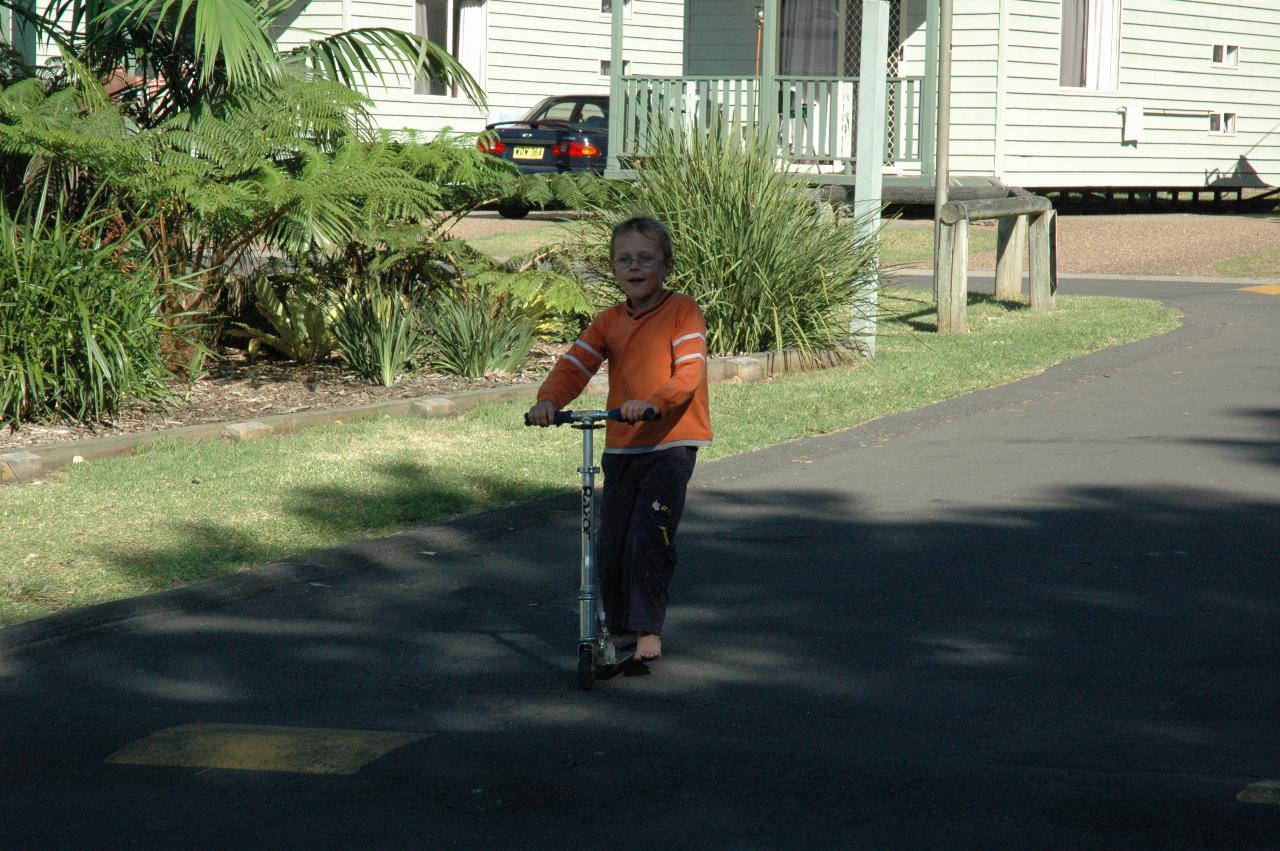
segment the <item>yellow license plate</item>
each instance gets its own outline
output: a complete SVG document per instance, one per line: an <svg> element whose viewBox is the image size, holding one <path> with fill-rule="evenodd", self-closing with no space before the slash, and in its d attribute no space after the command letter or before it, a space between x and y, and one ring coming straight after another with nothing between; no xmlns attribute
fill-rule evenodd
<svg viewBox="0 0 1280 851"><path fill-rule="evenodd" d="M523 160L541 160L544 155L545 148L540 146L518 146L513 148L512 159Z"/></svg>

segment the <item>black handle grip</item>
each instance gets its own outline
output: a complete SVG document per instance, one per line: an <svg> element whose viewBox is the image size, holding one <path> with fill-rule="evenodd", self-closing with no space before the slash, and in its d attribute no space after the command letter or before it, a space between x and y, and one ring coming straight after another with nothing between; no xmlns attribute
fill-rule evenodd
<svg viewBox="0 0 1280 851"><path fill-rule="evenodd" d="M577 412L570 410L564 410L555 412L553 424L557 426L576 423L588 418L599 420L605 418L617 421L623 421L619 407L607 411ZM661 420L661 412L653 408L645 411L642 421L651 422ZM524 426L533 426L527 411L524 415Z"/></svg>

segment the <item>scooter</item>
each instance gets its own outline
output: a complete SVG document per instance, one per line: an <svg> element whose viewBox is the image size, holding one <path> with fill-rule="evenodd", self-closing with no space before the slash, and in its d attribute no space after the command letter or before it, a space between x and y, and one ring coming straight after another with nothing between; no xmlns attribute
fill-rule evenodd
<svg viewBox="0 0 1280 851"><path fill-rule="evenodd" d="M624 421L618 408L609 410L575 411L556 411L554 422L556 426L568 424L582 432L583 440L582 465L577 469L581 476L581 541L577 675L579 686L586 691L592 689L597 678L607 678L618 672L634 655L634 646L620 649L610 638L602 600L596 555L596 524L597 502L594 476L601 471L594 464L593 431L605 426L605 420ZM649 422L658 419L660 415L650 409L644 419ZM525 426L533 425L525 414Z"/></svg>

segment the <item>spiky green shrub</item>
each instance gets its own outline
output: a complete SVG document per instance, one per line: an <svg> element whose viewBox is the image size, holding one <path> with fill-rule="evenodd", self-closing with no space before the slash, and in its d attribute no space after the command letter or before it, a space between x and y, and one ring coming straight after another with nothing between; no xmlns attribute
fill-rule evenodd
<svg viewBox="0 0 1280 851"><path fill-rule="evenodd" d="M695 297L706 315L709 349L718 355L792 348L807 350L846 347L856 343L855 324L873 309L878 251L874 239L859 239L863 224L846 213L818 203L801 178L779 170L773 150L768 143L712 135L704 136L675 135L655 140L652 154L639 163L637 179L627 200L604 206L580 249L598 281L611 279L607 253L609 231L615 223L634 214L650 214L665 222L672 231L677 263L667 285ZM616 289L603 294L616 302Z"/></svg>
<svg viewBox="0 0 1280 851"><path fill-rule="evenodd" d="M432 334L431 364L434 368L446 374L467 377L481 377L492 372L516 372L524 362L534 342L534 322L528 315L511 305L508 299L494 297L482 287L474 287L438 298L432 306L430 322Z"/></svg>
<svg viewBox="0 0 1280 851"><path fill-rule="evenodd" d="M253 278L250 286L254 307L266 328L238 321L235 326L250 339L249 350L251 358L263 344L288 358L307 363L313 363L328 356L336 344L330 329L331 317L335 312L329 292L300 275L271 275L264 270Z"/></svg>
<svg viewBox="0 0 1280 851"><path fill-rule="evenodd" d="M398 376L415 368L417 361L427 350L427 338L419 308L399 292L385 293L374 287L355 287L339 303L332 329L338 343L340 359L357 373L386 387L392 386Z"/></svg>
<svg viewBox="0 0 1280 851"><path fill-rule="evenodd" d="M160 314L161 300L153 274L131 251L131 235L113 235L114 223L101 213L77 220L65 220L60 210L13 215L0 206L0 422L15 427L26 421L68 419L89 422L108 420L128 403L161 403L171 400L161 348L167 331Z"/></svg>

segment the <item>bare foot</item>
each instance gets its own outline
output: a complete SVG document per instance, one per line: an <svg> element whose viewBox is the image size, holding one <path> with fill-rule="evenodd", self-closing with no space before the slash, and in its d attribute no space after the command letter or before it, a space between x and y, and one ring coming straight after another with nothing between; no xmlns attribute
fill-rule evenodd
<svg viewBox="0 0 1280 851"><path fill-rule="evenodd" d="M638 639L634 658L640 661L652 661L661 657L662 653L661 639L659 635L650 633L642 633Z"/></svg>

